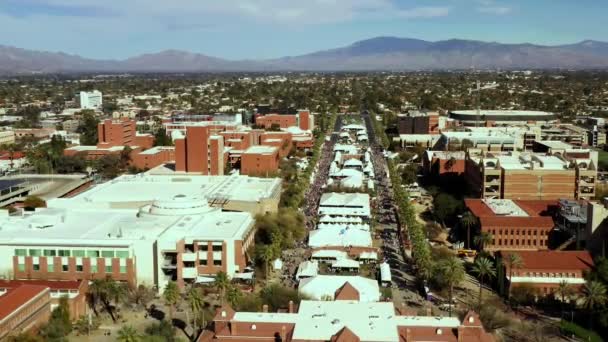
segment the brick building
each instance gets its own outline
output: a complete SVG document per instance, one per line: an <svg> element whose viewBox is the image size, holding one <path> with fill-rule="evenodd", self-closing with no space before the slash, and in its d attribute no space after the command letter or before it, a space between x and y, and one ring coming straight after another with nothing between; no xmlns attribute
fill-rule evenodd
<svg viewBox="0 0 608 342"><path fill-rule="evenodd" d="M461 151L450 152L448 151L427 151L423 157L423 169L426 175L440 176L445 174L462 175L466 169L466 153Z"/></svg>
<svg viewBox="0 0 608 342"><path fill-rule="evenodd" d="M582 154L581 150L575 154L554 155L512 152L483 152L479 153L469 150L466 163L466 176L474 190L483 198L496 198L530 200L557 200L561 198L570 199L591 199L595 194L595 186L597 175L597 154L590 151Z"/></svg>
<svg viewBox="0 0 608 342"><path fill-rule="evenodd" d="M216 128L206 125L201 125L197 126L188 126L186 130L186 137L174 140L175 150L176 170L189 173L197 173L205 175L223 175L225 163L224 148L224 140L221 136L212 134Z"/></svg>
<svg viewBox="0 0 608 342"><path fill-rule="evenodd" d="M35 285L22 285L8 291L0 297L0 341L11 335L16 335L22 332L33 330L48 322L51 312L51 299L50 290L47 286Z"/></svg>
<svg viewBox="0 0 608 342"><path fill-rule="evenodd" d="M552 215L557 209L557 201L536 201L489 199L466 199L465 204L474 216L478 218L480 228L482 233L488 233L492 235L492 241L483 248L488 251L509 250L548 250L549 235L555 226Z"/></svg>
<svg viewBox="0 0 608 342"><path fill-rule="evenodd" d="M264 305L264 312L236 312L228 306L218 309L212 325L212 331L206 331L200 336L198 341L277 341L290 342L323 341L349 342L362 341L408 342L415 341L447 341L486 342L495 341L494 337L485 331L477 314L470 312L462 320L452 317L416 316L409 315L403 310L399 310L390 302L365 303L352 300L322 301L301 301L298 308L291 302L285 313L269 313Z"/></svg>
<svg viewBox="0 0 608 342"><path fill-rule="evenodd" d="M286 129L290 127L298 127L303 130L308 130L312 131L314 128L314 118L308 110L302 110L295 114L269 114L257 117L255 121L256 125L263 127L266 129L270 129L273 125L283 129Z"/></svg>
<svg viewBox="0 0 608 342"><path fill-rule="evenodd" d="M438 134L440 130L439 123L439 114L435 112L411 112L406 114L401 114L397 116L397 128L400 135L413 134Z"/></svg>
<svg viewBox="0 0 608 342"><path fill-rule="evenodd" d="M260 146L253 146L244 151L241 156L241 174L246 175L270 175L275 173L279 170L280 156L280 152L279 148L272 146L258 145Z"/></svg>
<svg viewBox="0 0 608 342"><path fill-rule="evenodd" d="M592 269L594 265L592 257L588 251L501 251L497 253L497 263L502 274L500 278L504 283L505 289L526 285L533 287L537 292L537 296L543 296L555 294L561 282L565 282L572 286L575 291L573 295L580 291L585 282L585 274ZM511 271L507 261L510 254L518 254L523 264Z"/></svg>

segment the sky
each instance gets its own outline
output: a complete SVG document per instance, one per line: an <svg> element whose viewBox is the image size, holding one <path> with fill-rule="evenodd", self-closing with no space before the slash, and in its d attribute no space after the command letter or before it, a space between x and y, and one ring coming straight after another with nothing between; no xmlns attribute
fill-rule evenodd
<svg viewBox="0 0 608 342"><path fill-rule="evenodd" d="M512 43L527 42L550 45L576 42L589 39L608 41L608 27L605 23L608 1L602 0L296 0L0 0L0 44L29 49L65 52L91 58L110 59L122 59L145 53L151 53L169 49L185 50L228 59L258 59L297 55L344 46L360 40L381 36L392 36L423 39L432 41L455 38Z"/></svg>

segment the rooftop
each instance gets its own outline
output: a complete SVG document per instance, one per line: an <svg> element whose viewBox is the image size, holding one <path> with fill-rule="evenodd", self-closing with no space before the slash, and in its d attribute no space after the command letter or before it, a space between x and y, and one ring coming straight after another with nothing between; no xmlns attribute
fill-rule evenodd
<svg viewBox="0 0 608 342"><path fill-rule="evenodd" d="M33 285L22 285L8 292L0 297L0 322L2 322L21 307L29 302L33 299L44 294L44 293L49 291L47 286Z"/></svg>
<svg viewBox="0 0 608 342"><path fill-rule="evenodd" d="M272 154L274 153L279 149L275 146L258 145L256 146L252 146L246 149L243 153L244 154ZM275 140L280 141L280 139L268 139L268 141L270 141Z"/></svg>
<svg viewBox="0 0 608 342"><path fill-rule="evenodd" d="M523 266L517 268L521 270L540 270L546 272L552 270L558 271L569 270L581 270L586 271L591 269L594 265L592 257L588 251L528 251L506 252L501 251L500 254L506 258L510 254L518 254L521 258L523 262Z"/></svg>

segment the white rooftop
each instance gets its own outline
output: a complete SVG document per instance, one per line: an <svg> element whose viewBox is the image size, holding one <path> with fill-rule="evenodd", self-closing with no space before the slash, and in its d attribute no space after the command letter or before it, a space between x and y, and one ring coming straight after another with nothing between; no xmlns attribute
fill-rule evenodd
<svg viewBox="0 0 608 342"><path fill-rule="evenodd" d="M335 292L347 282L355 288L359 293L359 302L376 302L380 300L380 292L378 284L376 280L371 279L359 276L318 275L317 276L301 280L298 289L300 293L313 299L322 300L329 298L335 298Z"/></svg>
<svg viewBox="0 0 608 342"><path fill-rule="evenodd" d="M275 152L278 148L274 146L260 145L256 145L258 146L252 146L246 149L243 153L244 154L271 154ZM268 141L272 141L273 139L268 139ZM275 140L279 141L281 139L275 139Z"/></svg>
<svg viewBox="0 0 608 342"><path fill-rule="evenodd" d="M525 217L529 216L527 212L521 208L513 201L509 199L483 199L482 201L492 210L495 215L502 216Z"/></svg>

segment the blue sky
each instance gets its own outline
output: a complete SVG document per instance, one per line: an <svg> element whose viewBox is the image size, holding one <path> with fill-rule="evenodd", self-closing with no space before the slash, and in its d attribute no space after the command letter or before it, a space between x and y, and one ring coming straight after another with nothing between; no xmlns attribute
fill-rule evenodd
<svg viewBox="0 0 608 342"><path fill-rule="evenodd" d="M394 36L436 40L458 38L512 43L525 42L544 44L570 43L588 39L608 41L608 26L604 24L608 10L608 1L600 0L311 0L0 0L0 44L32 49L67 52L95 58L125 58L139 54L169 49L181 49L230 59L267 58L302 54L318 50L344 46L356 41L377 36Z"/></svg>

